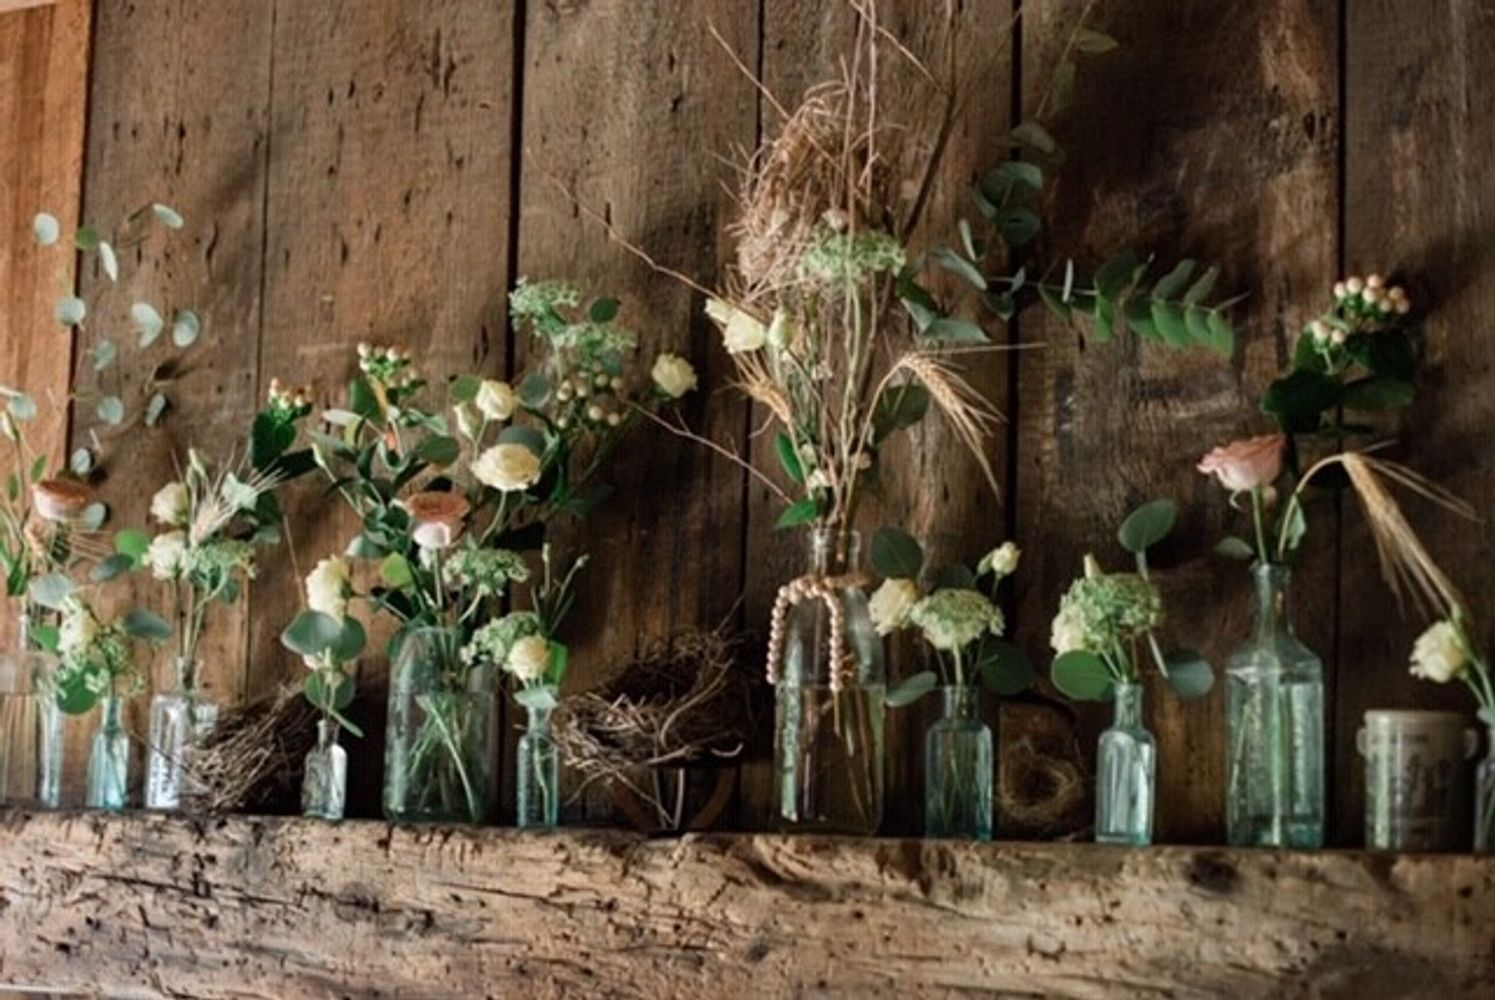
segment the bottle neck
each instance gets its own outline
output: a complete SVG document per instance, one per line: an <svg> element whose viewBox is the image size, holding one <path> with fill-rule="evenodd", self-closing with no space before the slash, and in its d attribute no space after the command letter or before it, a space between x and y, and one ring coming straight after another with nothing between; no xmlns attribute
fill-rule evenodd
<svg viewBox="0 0 1495 1000"><path fill-rule="evenodd" d="M548 707L527 707L527 732L534 734L549 734L551 727L552 709Z"/></svg>
<svg viewBox="0 0 1495 1000"><path fill-rule="evenodd" d="M1143 724L1143 696L1144 690L1142 684L1126 683L1114 684L1114 728L1141 728Z"/></svg>
<svg viewBox="0 0 1495 1000"><path fill-rule="evenodd" d="M859 563L860 553L860 534L855 531L845 531L832 527L817 527L810 532L809 558L811 574L819 576L833 576L842 575L855 570Z"/></svg>
<svg viewBox="0 0 1495 1000"><path fill-rule="evenodd" d="M318 749L328 749L337 744L339 737L339 725L334 719L324 718L317 721Z"/></svg>
<svg viewBox="0 0 1495 1000"><path fill-rule="evenodd" d="M108 730L116 730L122 728L122 723L124 699L114 695L106 695L100 700L101 716L101 727Z"/></svg>
<svg viewBox="0 0 1495 1000"><path fill-rule="evenodd" d="M182 695L191 696L196 693L198 678L198 664L193 658L178 656L175 661L175 666L179 690Z"/></svg>
<svg viewBox="0 0 1495 1000"><path fill-rule="evenodd" d="M944 716L947 720L974 721L978 716L979 696L978 689L973 685L950 685L941 688Z"/></svg>
<svg viewBox="0 0 1495 1000"><path fill-rule="evenodd" d="M1294 630L1290 601L1291 571L1287 566L1258 564L1252 569L1257 601L1256 633L1258 637L1266 637L1280 633L1293 634Z"/></svg>

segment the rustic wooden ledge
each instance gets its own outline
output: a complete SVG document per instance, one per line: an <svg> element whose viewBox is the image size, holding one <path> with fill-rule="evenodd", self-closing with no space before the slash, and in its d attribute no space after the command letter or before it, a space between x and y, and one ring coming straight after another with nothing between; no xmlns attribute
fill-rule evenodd
<svg viewBox="0 0 1495 1000"><path fill-rule="evenodd" d="M579 996L667 997L998 993L1028 996L1495 996L1495 858L1247 851L1172 847L1134 850L1078 845L837 840L754 835L714 835L652 841L616 831L574 831L546 834L243 817L207 819L0 812L0 986L138 996Z"/></svg>

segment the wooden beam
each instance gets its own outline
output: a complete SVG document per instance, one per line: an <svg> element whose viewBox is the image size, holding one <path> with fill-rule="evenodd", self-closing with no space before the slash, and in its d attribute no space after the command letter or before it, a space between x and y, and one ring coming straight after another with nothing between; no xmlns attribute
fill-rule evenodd
<svg viewBox="0 0 1495 1000"><path fill-rule="evenodd" d="M1074 997L1133 995L1360 995L1489 996L1494 991L1495 857L1264 852L1190 848L1120 849L1094 846L719 836L654 841L608 830L530 834L498 829L422 828L240 817L191 821L161 816L5 813L0 822L0 986L215 997L558 995L660 996L921 995L972 991Z"/></svg>

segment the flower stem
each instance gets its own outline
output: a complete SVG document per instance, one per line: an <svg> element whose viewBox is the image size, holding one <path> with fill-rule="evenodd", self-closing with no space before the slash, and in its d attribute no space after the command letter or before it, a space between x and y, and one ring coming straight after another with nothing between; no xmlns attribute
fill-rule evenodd
<svg viewBox="0 0 1495 1000"><path fill-rule="evenodd" d="M1262 487L1253 487L1251 491L1251 499L1258 554L1260 560L1263 565L1270 565L1270 560L1268 556L1263 516Z"/></svg>

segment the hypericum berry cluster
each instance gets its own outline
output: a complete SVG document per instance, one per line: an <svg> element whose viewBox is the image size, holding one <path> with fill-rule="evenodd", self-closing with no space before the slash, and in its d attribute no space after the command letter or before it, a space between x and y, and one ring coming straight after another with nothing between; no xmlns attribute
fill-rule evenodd
<svg viewBox="0 0 1495 1000"><path fill-rule="evenodd" d="M624 381L621 377L596 369L582 368L573 375L560 379L555 387L557 406L556 425L562 429L568 429L575 422L591 426L618 427L622 422L625 403L622 397Z"/></svg>
<svg viewBox="0 0 1495 1000"><path fill-rule="evenodd" d="M310 397L311 391L309 387L287 388L279 378L274 378L270 385L268 395L268 408L273 416L286 420L294 420L308 415L312 408Z"/></svg>
<svg viewBox="0 0 1495 1000"><path fill-rule="evenodd" d="M389 388L414 388L420 379L413 366L411 352L407 349L392 346L388 347L359 343L357 347L360 371L370 378Z"/></svg>
<svg viewBox="0 0 1495 1000"><path fill-rule="evenodd" d="M1334 293L1337 308L1349 318L1363 317L1381 319L1393 314L1405 315L1411 310L1411 302L1405 290L1399 286L1388 286L1379 274L1371 274L1363 279L1357 276L1351 276L1335 284Z"/></svg>

